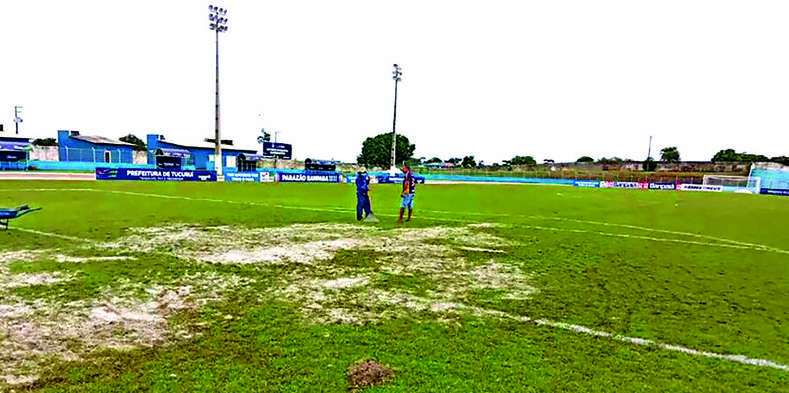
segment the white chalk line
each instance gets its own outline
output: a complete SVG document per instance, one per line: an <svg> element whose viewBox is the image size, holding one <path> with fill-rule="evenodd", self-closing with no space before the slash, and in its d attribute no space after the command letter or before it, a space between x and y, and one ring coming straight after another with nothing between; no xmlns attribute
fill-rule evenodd
<svg viewBox="0 0 789 393"><path fill-rule="evenodd" d="M47 232L40 231L21 227L15 226L9 226L8 230L15 230L35 234L45 236L53 237L68 240L81 242L94 244L98 242L88 239L70 236Z"/></svg>
<svg viewBox="0 0 789 393"><path fill-rule="evenodd" d="M672 242L704 246L755 250L789 255L789 251L761 244L742 242L729 239L693 233L660 229L624 224L610 223L588 220L558 217L550 217L531 215L516 215L504 213L490 213L464 212L463 214L483 216L521 217L530 219L563 221L625 228L707 239L727 243L725 244L676 239L671 239L634 235L560 228L551 228L535 226L525 226L526 228L575 232L653 241ZM86 188L39 188L37 189L21 189L8 191L81 191L103 192L116 194L171 199L258 206L274 208L340 213L347 214L349 209L337 208L297 206L277 204L272 204L249 201L237 201L206 198L197 198L181 196L134 192L129 191L105 190ZM469 220L442 218L431 218L421 217L425 219L439 221L470 222ZM422 210L427 213L452 214L457 216L458 212ZM394 215L378 214L383 217L394 217Z"/></svg>
<svg viewBox="0 0 789 393"><path fill-rule="evenodd" d="M537 325L552 327L593 336L601 337L628 343L645 346L652 346L660 349L679 352L695 356L727 360L755 366L775 368L784 371L789 371L789 366L768 360L752 358L740 355L726 355L706 351L702 351L680 346L667 344L647 339L626 336L593 329L578 325L563 322L559 322L543 319L534 319L524 316L514 315L496 310L492 310L475 307L469 307L470 310L480 315L489 315L524 322L533 323Z"/></svg>
<svg viewBox="0 0 789 393"><path fill-rule="evenodd" d="M540 220L549 220L573 222L585 224L598 225L624 228L645 231L656 232L684 236L693 237L746 246L763 250L770 250L776 252L789 254L789 251L784 250L769 246L760 244L744 242L718 237L688 232L677 231L638 226L627 224L612 223L589 220L561 217L551 217L535 215L523 215L504 213L490 213L468 212L464 212L461 214L480 216L517 217ZM458 214L457 212L443 211L424 211L429 213L448 214Z"/></svg>
<svg viewBox="0 0 789 393"><path fill-rule="evenodd" d="M728 360L750 365L774 368L789 372L789 366L767 360L751 358L739 355L726 355L657 342L652 340L630 337L597 330L578 325L541 319L534 319L522 316L514 316L503 312L480 309L476 309L482 313L503 316L508 318L595 336L608 338L618 341L647 346L653 346L661 349L680 352L691 355ZM670 239L624 234L609 233L576 229L544 227L538 226L523 226L531 229L585 233L646 240L683 243L706 246L712 246L745 249L756 249L764 251L774 251L785 252L784 250L772 249L765 246L729 241L734 244L719 244L676 239ZM273 207L321 211L327 211L347 213L346 209L339 209L299 207L251 202L231 201L206 198L196 198L177 196L120 191L110 191L90 189L71 189L67 191L91 191L152 197L222 203L257 205ZM12 229L48 236L91 243L97 243L92 240L50 233L12 226ZM609 225L605 223L571 219L556 218L554 219ZM29 189L37 191L64 191L64 189ZM611 226L621 226L628 227L623 224L611 224ZM660 232L672 233L674 231L654 230ZM649 228L633 227L636 229L653 230ZM680 231L674 234L685 234ZM534 218L547 218L534 216Z"/></svg>
<svg viewBox="0 0 789 393"><path fill-rule="evenodd" d="M519 227L538 230L566 232L598 235L602 236L615 237L662 242L669 242L702 246L726 248L753 250L759 251L783 253L789 254L787 251L768 248L747 246L743 245L719 243L712 243L697 241L677 239L661 238L646 236L594 231L580 229L566 228L550 227L527 225L520 225Z"/></svg>

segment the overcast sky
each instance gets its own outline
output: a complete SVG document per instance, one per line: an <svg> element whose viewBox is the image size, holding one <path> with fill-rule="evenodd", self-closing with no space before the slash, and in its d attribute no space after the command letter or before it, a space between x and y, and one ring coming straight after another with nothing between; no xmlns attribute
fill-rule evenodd
<svg viewBox="0 0 789 393"><path fill-rule="evenodd" d="M570 162L582 155L644 159L650 135L654 136L653 153L663 147L677 146L684 160L706 160L723 147L771 156L789 154L789 7L788 1L636 1L461 1L344 1L222 1L212 3L229 9L229 30L220 36L220 65L222 136L254 148L260 128L279 132L278 141L293 144L294 157L354 161L366 137L391 131L394 89L392 63L401 64L404 75L398 89L397 130L416 144L415 156L450 158L472 154L490 164L519 154ZM21 128L28 136L55 137L59 128L112 137L162 132L168 140L190 142L214 136L214 32L209 30L208 1L77 1L2 0L0 75L0 123L13 132L13 105L24 105Z"/></svg>

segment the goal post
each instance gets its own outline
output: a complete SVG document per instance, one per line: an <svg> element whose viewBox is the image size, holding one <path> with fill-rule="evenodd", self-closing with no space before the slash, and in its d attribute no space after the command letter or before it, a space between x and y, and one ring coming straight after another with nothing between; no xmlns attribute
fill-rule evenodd
<svg viewBox="0 0 789 393"><path fill-rule="evenodd" d="M752 176L714 175L704 175L703 180L703 185L712 185L737 188L750 191L754 193L758 193L760 189L761 178Z"/></svg>

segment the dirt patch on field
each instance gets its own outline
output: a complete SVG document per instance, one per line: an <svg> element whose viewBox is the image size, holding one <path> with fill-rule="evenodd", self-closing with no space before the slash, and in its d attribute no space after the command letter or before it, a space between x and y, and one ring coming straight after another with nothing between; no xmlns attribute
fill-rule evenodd
<svg viewBox="0 0 789 393"><path fill-rule="evenodd" d="M362 324L420 312L435 313L440 320L454 313L474 313L475 308L463 304L473 291L487 290L506 299L524 299L536 291L528 284L529 277L505 260L512 243L491 233L492 224L446 227L384 229L368 226L333 224L302 224L276 228L249 228L234 226L201 227L197 225L178 224L159 228L134 228L112 243L88 247L95 252L120 251L124 253L159 253L193 262L245 265L254 264L278 275L279 284L260 294L261 299L287 300L297 304L304 316L314 323ZM53 357L73 361L96 349L163 345L175 339L189 337L190 332L168 325L168 316L223 298L225 293L247 286L251 280L230 274L202 273L179 278L177 284L169 285L116 280L96 298L67 302L52 296L32 301L15 295L19 287L61 285L75 279L72 275L58 272L10 274L8 267L12 262L47 258L52 261L73 263L130 259L125 256L69 256L62 252L17 251L0 253L0 368L0 383L26 383L35 377L38 364Z"/></svg>
<svg viewBox="0 0 789 393"><path fill-rule="evenodd" d="M382 385L389 381L394 376L394 370L382 364L374 359L369 359L350 366L348 370L349 391L355 392L365 388Z"/></svg>
<svg viewBox="0 0 789 393"><path fill-rule="evenodd" d="M42 258L79 262L82 258L64 256L60 258L40 252L0 253L0 386L4 383L12 385L29 383L35 380L39 365L49 359L76 360L95 349L106 348L125 349L164 344L173 339L188 337L189 332L170 328L166 318L176 312L194 308L212 299L220 299L224 292L248 284L250 280L231 275L199 274L184 277L177 286L148 285L127 280L117 280L111 288L106 288L97 298L75 301L61 301L57 296L33 300L16 295L15 289L26 286L46 286L68 282L73 275L57 272L11 274L8 269L9 262L32 261Z"/></svg>

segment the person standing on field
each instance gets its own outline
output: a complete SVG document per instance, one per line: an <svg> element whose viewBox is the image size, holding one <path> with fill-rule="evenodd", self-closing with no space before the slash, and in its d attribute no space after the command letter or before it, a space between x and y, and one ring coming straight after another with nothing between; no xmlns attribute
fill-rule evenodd
<svg viewBox="0 0 789 393"><path fill-rule="evenodd" d="M360 221L371 216L370 220L376 219L371 210L371 204L369 194L369 190L370 178L366 171L363 167L362 170L357 173L356 182L357 206L357 220Z"/></svg>
<svg viewBox="0 0 789 393"><path fill-rule="evenodd" d="M404 164L403 167L404 176L403 187L401 194L402 199L399 213L398 222L403 222L403 220L405 209L408 209L408 217L406 221L410 222L412 217L413 205L416 188L416 180L408 164Z"/></svg>

